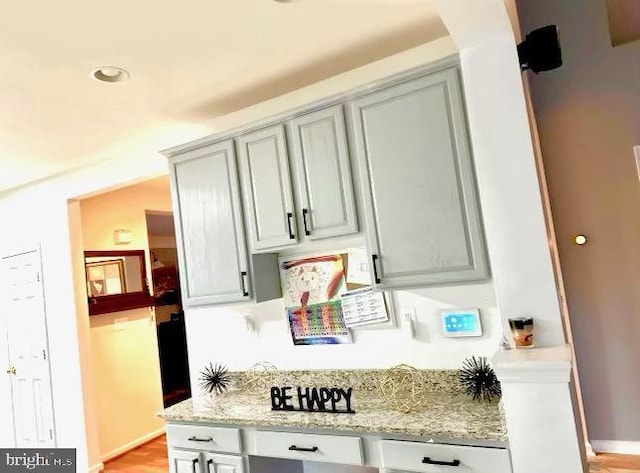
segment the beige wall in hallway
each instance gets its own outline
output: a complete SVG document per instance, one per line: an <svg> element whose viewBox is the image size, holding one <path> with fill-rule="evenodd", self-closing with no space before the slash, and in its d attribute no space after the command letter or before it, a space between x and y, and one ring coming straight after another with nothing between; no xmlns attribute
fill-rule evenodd
<svg viewBox="0 0 640 473"><path fill-rule="evenodd" d="M545 0L518 0L523 33L548 24L558 24L565 64L556 71L529 76L546 170L584 397L589 434L592 440L640 441L640 378L635 375L633 366L640 358L640 292L638 286L640 279L640 188L631 146L640 143L640 42L614 48L610 44L605 6L602 0L569 1ZM575 245L572 238L578 233L585 233L590 241L583 247Z"/></svg>
<svg viewBox="0 0 640 473"><path fill-rule="evenodd" d="M108 457L130 444L163 428L163 422L154 416L163 406L156 329L156 325L147 308L90 317L90 339L92 366L100 442L100 453L102 458ZM145 210L171 210L170 191L157 186L148 189L143 183L80 201L84 250L139 249L148 250L147 232ZM127 229L131 231L133 242L128 245L113 245L112 235L114 229ZM127 319L122 325L115 326L114 321L120 318Z"/></svg>

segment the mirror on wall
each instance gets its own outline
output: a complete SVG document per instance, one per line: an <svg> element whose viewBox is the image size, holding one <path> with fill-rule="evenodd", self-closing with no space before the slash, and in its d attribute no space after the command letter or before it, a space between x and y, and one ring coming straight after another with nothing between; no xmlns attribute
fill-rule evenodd
<svg viewBox="0 0 640 473"><path fill-rule="evenodd" d="M89 306L89 315L95 315L150 306L153 305L153 299L150 295L147 282L145 259L145 252L141 250L85 251L85 265L86 283Z"/></svg>

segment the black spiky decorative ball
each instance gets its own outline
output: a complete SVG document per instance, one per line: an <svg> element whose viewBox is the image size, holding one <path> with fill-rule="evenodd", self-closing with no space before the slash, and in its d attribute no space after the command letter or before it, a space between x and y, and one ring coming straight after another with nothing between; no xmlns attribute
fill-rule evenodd
<svg viewBox="0 0 640 473"><path fill-rule="evenodd" d="M231 381L231 377L226 366L209 363L200 374L200 387L207 392L216 394L220 394L227 390Z"/></svg>
<svg viewBox="0 0 640 473"><path fill-rule="evenodd" d="M501 396L501 387L494 371L489 364L486 357L481 357L477 358L474 356L464 360L462 368L459 372L459 378L460 382L470 396L475 400L480 400L490 401Z"/></svg>

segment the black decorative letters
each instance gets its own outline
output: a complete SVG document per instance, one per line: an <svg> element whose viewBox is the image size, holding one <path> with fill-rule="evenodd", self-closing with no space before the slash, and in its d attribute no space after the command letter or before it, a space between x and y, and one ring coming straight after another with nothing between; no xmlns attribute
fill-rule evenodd
<svg viewBox="0 0 640 473"><path fill-rule="evenodd" d="M355 413L351 406L353 388L341 389L343 388L335 388L297 387L297 407L290 403L294 396L287 393L293 388L291 386L279 387L274 387L271 387L271 400L272 410L297 411L316 412L339 413Z"/></svg>

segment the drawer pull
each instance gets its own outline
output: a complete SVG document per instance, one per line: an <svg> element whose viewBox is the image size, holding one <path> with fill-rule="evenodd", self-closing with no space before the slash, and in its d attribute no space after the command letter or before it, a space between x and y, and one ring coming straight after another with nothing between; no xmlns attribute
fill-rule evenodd
<svg viewBox="0 0 640 473"><path fill-rule="evenodd" d="M381 281L378 275L377 266L378 255L376 254L372 254L371 257L375 283L379 284Z"/></svg>
<svg viewBox="0 0 640 473"><path fill-rule="evenodd" d="M207 473L212 473L211 467L213 464L213 460L211 459L210 458L207 462Z"/></svg>
<svg viewBox="0 0 640 473"><path fill-rule="evenodd" d="M286 215L287 217L287 224L289 236L289 238L293 240L296 238L295 235L292 230L292 223L293 213L289 212L288 211Z"/></svg>
<svg viewBox="0 0 640 473"><path fill-rule="evenodd" d="M424 457L421 463L428 464L446 466L450 466L455 467L460 466L460 460L454 459L454 460L450 462L444 461L433 460L429 457Z"/></svg>
<svg viewBox="0 0 640 473"><path fill-rule="evenodd" d="M299 447L295 445L291 445L288 449L290 451L312 452L316 452L318 451L318 447L317 446L309 447Z"/></svg>
<svg viewBox="0 0 640 473"><path fill-rule="evenodd" d="M246 271L242 271L241 274L241 285L242 293L243 297L247 297L249 296L249 292L246 289L245 278L247 277L247 273Z"/></svg>
<svg viewBox="0 0 640 473"><path fill-rule="evenodd" d="M192 461L192 469L193 473L197 473L198 470L197 465L199 464L199 460L197 458Z"/></svg>
<svg viewBox="0 0 640 473"><path fill-rule="evenodd" d="M204 438L200 438L193 436L191 437L189 437L188 440L194 442L212 442L214 438L210 437Z"/></svg>
<svg viewBox="0 0 640 473"><path fill-rule="evenodd" d="M309 232L307 221L308 209L304 208L302 210L304 228L304 232L306 236L312 235L311 234L310 230Z"/></svg>

